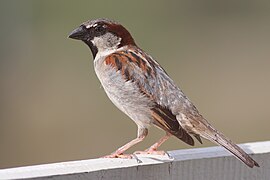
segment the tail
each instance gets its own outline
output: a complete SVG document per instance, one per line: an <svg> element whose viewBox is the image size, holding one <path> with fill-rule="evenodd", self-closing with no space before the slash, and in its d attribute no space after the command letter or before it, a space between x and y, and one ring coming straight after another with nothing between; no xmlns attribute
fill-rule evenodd
<svg viewBox="0 0 270 180"><path fill-rule="evenodd" d="M255 166L259 167L259 164L254 160L245 152L238 146L229 139L219 132L210 126L208 126L207 130L203 132L200 133L201 136L217 144L222 146L232 153L234 155L240 160L244 163L251 168L252 168Z"/></svg>

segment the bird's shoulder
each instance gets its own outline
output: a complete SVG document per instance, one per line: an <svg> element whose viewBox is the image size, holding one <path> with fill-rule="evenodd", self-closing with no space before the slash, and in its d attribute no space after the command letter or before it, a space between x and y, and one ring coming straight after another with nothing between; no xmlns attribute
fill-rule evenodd
<svg viewBox="0 0 270 180"><path fill-rule="evenodd" d="M161 77L167 76L167 74L163 68L149 55L139 48L135 46L128 46L120 50L116 51L105 57L104 64L113 67L115 70L120 72L122 76L126 81L130 81L134 83L139 87L140 91L153 100L157 98L153 97L155 93L160 90L162 84L163 84L167 81ZM165 81L164 82L160 84L161 81Z"/></svg>
<svg viewBox="0 0 270 180"><path fill-rule="evenodd" d="M130 81L134 83L139 87L140 91L150 98L154 100L158 104L169 108L169 104L171 104L171 101L176 101L189 100L186 97L169 76L166 72L157 61L154 60L151 56L141 49L136 46L127 46L126 48L122 48L119 50L112 53L105 57L104 64L108 66L113 67L115 70L120 72L122 76L126 81Z"/></svg>

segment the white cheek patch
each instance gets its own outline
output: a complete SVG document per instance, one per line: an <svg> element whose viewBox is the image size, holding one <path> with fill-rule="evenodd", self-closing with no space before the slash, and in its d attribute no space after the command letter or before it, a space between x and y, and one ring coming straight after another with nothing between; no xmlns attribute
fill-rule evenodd
<svg viewBox="0 0 270 180"><path fill-rule="evenodd" d="M106 34L96 37L95 37L92 39L91 40L92 44L97 47L98 51L98 53L96 57L99 56L103 56L107 55L112 52L113 52L117 49L119 44L120 44L121 38L119 38L114 35L110 33L106 33Z"/></svg>
<svg viewBox="0 0 270 180"><path fill-rule="evenodd" d="M99 37L94 37L91 41L94 45L98 46L102 44L101 43L102 39Z"/></svg>

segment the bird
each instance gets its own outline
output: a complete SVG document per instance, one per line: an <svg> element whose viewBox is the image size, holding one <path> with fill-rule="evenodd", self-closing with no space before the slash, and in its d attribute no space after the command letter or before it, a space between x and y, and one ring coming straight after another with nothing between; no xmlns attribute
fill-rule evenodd
<svg viewBox="0 0 270 180"><path fill-rule="evenodd" d="M116 151L104 157L109 158L124 158L130 156L125 156L124 152L136 144L144 140L148 133L149 127L154 126L165 131L165 135L149 148L144 151L139 151L139 153L152 154L164 154L164 151L158 151L157 148L168 139L172 136L174 136L189 145L194 146L194 137L201 143L203 138L222 146L230 152L237 158L251 168L255 166L259 167L259 164L253 159L243 150L224 135L213 127L200 113L192 102L174 82L167 73L156 60L149 55L136 44L132 36L126 28L116 21L105 18L97 18L99 19L89 20L83 23L71 32L68 37L77 40L83 41L91 50L94 62L94 70L100 82L108 97L118 109L119 109L135 122L138 128L137 133L137 137L116 150Z"/></svg>

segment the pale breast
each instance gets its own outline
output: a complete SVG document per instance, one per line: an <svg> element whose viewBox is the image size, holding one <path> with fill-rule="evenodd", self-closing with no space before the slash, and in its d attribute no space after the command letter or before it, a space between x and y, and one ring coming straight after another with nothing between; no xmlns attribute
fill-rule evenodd
<svg viewBox="0 0 270 180"><path fill-rule="evenodd" d="M152 123L152 119L150 111L152 104L151 100L143 94L141 93L139 89L134 82L130 81L126 81L123 77L120 71L118 71L110 65L106 65L102 59L103 58L99 58L101 59L95 60L95 71L107 95L112 102L122 111L126 114L133 120L134 120L136 124L143 127L148 126Z"/></svg>

